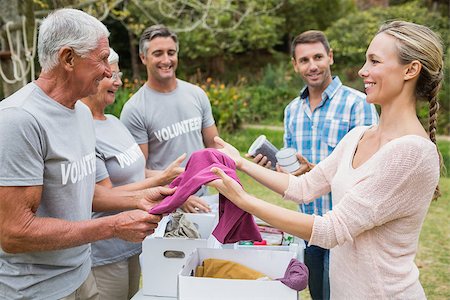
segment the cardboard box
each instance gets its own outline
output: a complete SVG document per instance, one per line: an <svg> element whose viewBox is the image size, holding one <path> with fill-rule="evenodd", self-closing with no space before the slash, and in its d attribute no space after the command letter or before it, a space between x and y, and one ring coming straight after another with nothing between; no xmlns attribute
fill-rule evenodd
<svg viewBox="0 0 450 300"><path fill-rule="evenodd" d="M142 272L142 294L145 295L165 297L177 297L177 275L194 249L212 247L217 242L211 234L217 222L216 214L185 214L190 221L198 225L199 232L201 237L200 239L182 238L164 238L165 230L170 219L169 216L164 217L160 222L158 227L155 233L145 239L142 245L142 252L140 256L140 260Z"/></svg>
<svg viewBox="0 0 450 300"><path fill-rule="evenodd" d="M209 258L225 259L236 262L263 273L273 279L283 277L286 269L291 259L296 257L296 253L287 251L251 250L242 251L235 249L213 249L199 248L192 253L181 271L178 275L178 300L247 300L251 299L266 300L298 300L298 292L288 287L279 281L249 280L239 280L208 278L190 276L193 275L197 266L202 264L203 260Z"/></svg>

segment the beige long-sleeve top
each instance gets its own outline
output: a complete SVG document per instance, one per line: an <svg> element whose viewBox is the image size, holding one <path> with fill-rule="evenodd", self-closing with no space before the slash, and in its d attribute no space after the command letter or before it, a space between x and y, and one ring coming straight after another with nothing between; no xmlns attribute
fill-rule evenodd
<svg viewBox="0 0 450 300"><path fill-rule="evenodd" d="M393 140L384 145L367 161L356 169L352 167L352 161L359 141L368 127L357 127L345 136L333 153L308 173L299 177L290 176L289 186L285 193L285 198L299 203L312 201L319 195L331 191L333 196L333 209L322 217L315 216L312 235L309 244L331 249L330 256L330 286L332 299L424 299L425 295L419 280L419 273L414 261L418 245L420 231L436 186L439 179L439 163L436 147L430 140L414 135L408 135Z"/></svg>

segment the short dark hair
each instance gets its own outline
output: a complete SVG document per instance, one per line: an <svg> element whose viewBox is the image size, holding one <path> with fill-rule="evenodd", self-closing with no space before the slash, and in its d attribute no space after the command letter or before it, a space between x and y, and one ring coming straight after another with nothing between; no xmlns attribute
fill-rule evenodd
<svg viewBox="0 0 450 300"><path fill-rule="evenodd" d="M330 51L330 46L328 41L325 35L322 31L314 30L310 30L302 33L295 37L291 45L291 54L294 59L295 57L295 49L298 44L303 44L321 42L324 47L327 53Z"/></svg>
<svg viewBox="0 0 450 300"><path fill-rule="evenodd" d="M144 55L145 56L148 49L148 42L152 40L157 37L169 37L173 39L173 40L176 44L177 52L178 50L178 39L176 34L168 29L167 27L161 24L157 24L149 27L145 29L141 35L139 43L139 53Z"/></svg>

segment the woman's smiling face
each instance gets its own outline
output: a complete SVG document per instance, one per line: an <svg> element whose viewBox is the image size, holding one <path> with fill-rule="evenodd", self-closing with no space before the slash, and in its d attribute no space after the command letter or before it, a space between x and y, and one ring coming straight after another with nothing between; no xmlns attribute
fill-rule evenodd
<svg viewBox="0 0 450 300"><path fill-rule="evenodd" d="M403 88L404 82L405 69L408 66L400 64L397 46L397 40L393 37L384 33L379 33L374 38L367 49L366 56L366 62L358 73L360 77L364 79L364 87L367 98L367 102L371 103L380 104L393 100L400 94Z"/></svg>
<svg viewBox="0 0 450 300"><path fill-rule="evenodd" d="M114 103L115 99L115 94L122 85L120 69L119 68L118 63L114 63L110 65L112 76L113 77L109 78L105 77L104 79L100 81L97 94L95 95L95 99L99 104L103 104L105 107Z"/></svg>

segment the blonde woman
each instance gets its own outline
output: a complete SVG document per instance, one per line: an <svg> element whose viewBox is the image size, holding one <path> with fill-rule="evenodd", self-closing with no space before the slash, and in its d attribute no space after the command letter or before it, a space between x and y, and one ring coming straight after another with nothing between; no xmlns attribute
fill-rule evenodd
<svg viewBox="0 0 450 300"><path fill-rule="evenodd" d="M212 169L221 179L211 184L242 209L251 213L278 228L307 240L313 245L331 249L330 270L330 283L331 299L426 299L425 294L419 280L419 272L414 263L421 228L431 200L439 194L438 185L440 166L440 160L435 138L436 126L437 96L443 76L443 53L442 44L438 36L427 27L407 22L395 21L382 26L368 47L366 61L359 74L363 79L368 102L380 105L381 115L378 125L358 127L347 134L331 155L307 173L300 177L274 172L240 157L236 149L220 139L215 140L224 147L223 151L235 160L238 168L273 190L298 203L306 203L325 193L332 192L335 203L333 210L322 216L307 215L275 206L247 194L239 185L218 169ZM424 130L416 115L416 103L417 99L426 99L430 105L429 134Z"/></svg>

